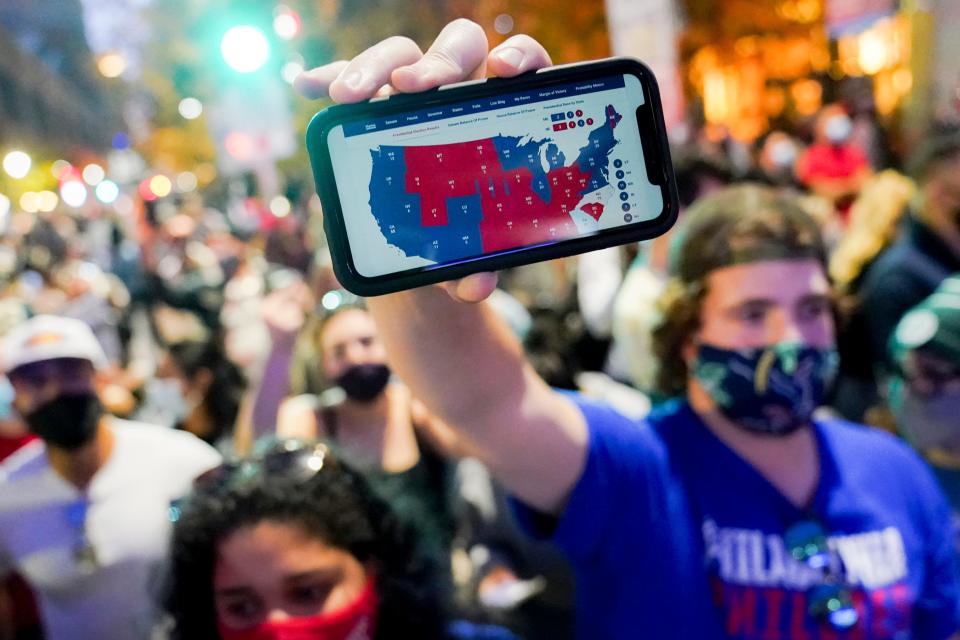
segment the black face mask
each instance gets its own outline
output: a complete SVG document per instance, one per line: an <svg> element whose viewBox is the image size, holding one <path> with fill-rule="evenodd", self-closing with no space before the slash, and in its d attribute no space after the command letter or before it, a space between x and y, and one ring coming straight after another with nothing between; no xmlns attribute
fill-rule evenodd
<svg viewBox="0 0 960 640"><path fill-rule="evenodd" d="M391 373L390 369L384 364L362 364L353 366L346 370L336 381L350 399L360 402L370 402L382 393L389 381Z"/></svg>
<svg viewBox="0 0 960 640"><path fill-rule="evenodd" d="M77 394L61 395L42 405L28 415L24 416L24 420L31 431L51 446L70 451L75 450L90 442L94 438L99 420L104 415L104 410L96 394L92 392Z"/></svg>

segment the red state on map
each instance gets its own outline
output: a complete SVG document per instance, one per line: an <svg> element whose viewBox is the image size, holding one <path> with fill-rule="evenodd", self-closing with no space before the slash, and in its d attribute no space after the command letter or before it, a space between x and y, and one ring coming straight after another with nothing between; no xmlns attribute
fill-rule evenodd
<svg viewBox="0 0 960 640"><path fill-rule="evenodd" d="M469 142L409 147L404 148L405 176L405 191L419 195L421 202L421 223L425 228L448 224L446 205L447 198L479 195L483 218L480 225L483 249L487 252L509 249L524 244L533 244L577 235L577 228L570 215L589 181L590 174L580 169L575 161L572 165L553 169L545 174L550 193L549 203L532 188L533 175L527 166L504 171L492 139L484 139Z"/></svg>
<svg viewBox="0 0 960 640"><path fill-rule="evenodd" d="M598 222L604 210L604 205L599 203L588 203L581 207L580 206L580 210L586 213L590 216Z"/></svg>

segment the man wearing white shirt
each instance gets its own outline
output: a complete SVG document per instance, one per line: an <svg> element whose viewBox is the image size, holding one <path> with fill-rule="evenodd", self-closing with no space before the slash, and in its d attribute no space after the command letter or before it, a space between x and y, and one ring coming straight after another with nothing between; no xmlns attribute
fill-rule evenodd
<svg viewBox="0 0 960 640"><path fill-rule="evenodd" d="M154 582L167 551L169 532L168 510L170 502L188 491L194 477L221 462L215 450L191 435L154 426L115 419L104 412L95 390L96 370L106 362L103 351L89 327L78 320L41 315L12 330L2 346L4 368L15 390L14 406L40 440L27 446L0 464L0 577L15 569L26 578L37 594L46 635L49 640L119 640L147 638L154 623Z"/></svg>

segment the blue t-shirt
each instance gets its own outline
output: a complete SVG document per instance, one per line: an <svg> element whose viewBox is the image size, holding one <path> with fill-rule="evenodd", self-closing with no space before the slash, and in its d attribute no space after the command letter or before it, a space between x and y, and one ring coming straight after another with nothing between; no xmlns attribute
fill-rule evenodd
<svg viewBox="0 0 960 640"><path fill-rule="evenodd" d="M756 470L719 440L686 404L672 403L639 424L604 406L573 396L586 419L590 434L587 464L553 533L555 541L570 557L577 575L577 634L584 638L796 640L873 640L883 638L944 640L958 628L958 597L949 508L927 466L907 447L887 433L835 420L815 423L822 472L811 509L827 531L830 546L842 560L860 620L850 631L836 632L807 615L807 590L820 576L788 554L782 533L810 515L796 508ZM536 514L518 504L519 519L535 532Z"/></svg>

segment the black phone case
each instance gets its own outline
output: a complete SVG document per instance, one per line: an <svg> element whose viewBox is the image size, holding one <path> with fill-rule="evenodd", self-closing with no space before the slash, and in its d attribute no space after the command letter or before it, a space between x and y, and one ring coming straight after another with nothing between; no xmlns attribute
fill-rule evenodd
<svg viewBox="0 0 960 640"><path fill-rule="evenodd" d="M658 87L653 72L639 60L623 57L546 68L511 78L493 78L447 85L416 94L398 94L361 103L331 106L317 113L308 125L306 141L318 193L322 204L325 230L336 277L346 289L360 296L375 296L460 278L473 273L498 270L578 254L656 237L670 229L676 220L679 205ZM504 251L463 259L455 263L423 267L375 277L364 277L355 269L345 227L339 194L335 180L327 140L330 130L343 123L428 107L534 88L540 88L615 74L635 75L639 78L645 94L645 103L636 113L641 134L644 162L650 182L660 187L663 195L663 209L656 218L602 231L594 235Z"/></svg>

